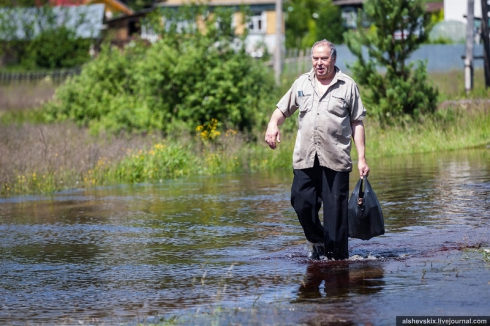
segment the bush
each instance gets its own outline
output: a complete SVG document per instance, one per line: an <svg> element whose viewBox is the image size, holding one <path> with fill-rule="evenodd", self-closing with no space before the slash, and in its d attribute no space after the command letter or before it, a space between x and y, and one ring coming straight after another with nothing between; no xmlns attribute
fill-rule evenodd
<svg viewBox="0 0 490 326"><path fill-rule="evenodd" d="M25 55L22 59L22 65L30 69L40 68L49 69L69 68L76 67L86 62L90 59L89 50L92 40L77 38L74 31L65 27L59 27L59 28L43 31L34 37L34 39L28 43Z"/></svg>
<svg viewBox="0 0 490 326"><path fill-rule="evenodd" d="M150 46L137 42L120 51L105 45L98 58L84 67L81 74L73 78L57 90L54 101L47 106L49 120L72 119L97 131L105 130L115 132L123 130L141 132L156 130L166 133L172 130L173 125L185 125L189 131L214 119L218 120L222 128L249 130L257 123L262 123L273 107L270 103L270 95L274 89L273 75L262 64L246 54L243 41L235 36L231 27L231 11L218 11L206 16L203 8L193 6L171 15L172 19L160 33L161 39ZM197 9L204 22L204 28L197 28L195 24L190 24L183 30L178 31L178 23L195 16ZM260 112L266 108L266 115ZM159 27L154 25L154 31Z"/></svg>

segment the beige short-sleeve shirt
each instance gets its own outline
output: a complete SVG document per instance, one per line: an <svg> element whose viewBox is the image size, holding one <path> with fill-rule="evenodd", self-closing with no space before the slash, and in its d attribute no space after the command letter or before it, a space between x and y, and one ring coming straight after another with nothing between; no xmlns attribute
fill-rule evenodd
<svg viewBox="0 0 490 326"><path fill-rule="evenodd" d="M336 74L325 94L318 94L316 77L313 69L308 73L301 75L278 103L277 107L286 117L290 117L299 108L298 123L298 130L293 155L293 169L300 169L311 168L314 164L315 155L318 155L320 165L340 172L350 172L352 168L352 161L350 156L352 132L351 122L362 121L367 113L362 103L357 85L350 77L342 73L336 66Z"/></svg>

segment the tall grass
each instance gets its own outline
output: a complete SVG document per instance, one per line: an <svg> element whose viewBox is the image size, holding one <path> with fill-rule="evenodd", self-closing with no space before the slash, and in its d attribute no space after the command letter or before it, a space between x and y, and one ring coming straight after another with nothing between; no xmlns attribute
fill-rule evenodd
<svg viewBox="0 0 490 326"><path fill-rule="evenodd" d="M56 84L47 79L39 82L23 82L8 84L0 84L0 112L17 111L27 109L32 109L38 107L43 103L51 99L57 86Z"/></svg>
<svg viewBox="0 0 490 326"><path fill-rule="evenodd" d="M465 90L464 73L463 69L459 70L454 70L446 72L433 72L429 74L429 80L435 84L439 90L439 102L441 103L447 100L472 99L490 98L490 89L485 89L484 73L483 69L475 69L473 81L473 89L470 94L466 94Z"/></svg>
<svg viewBox="0 0 490 326"><path fill-rule="evenodd" d="M375 122L367 121L366 132L368 156L374 157L391 156L403 154L424 153L429 152L446 151L483 146L490 143L490 111L485 104L477 103L468 108L464 109L460 107L452 107L439 111L435 115L424 118L422 123L417 123L401 124L383 128Z"/></svg>
<svg viewBox="0 0 490 326"><path fill-rule="evenodd" d="M0 127L0 179L1 193L4 195L34 193L48 193L62 189L80 187L91 184L81 185L85 179L93 181L88 178L98 162L102 159L112 162L117 162L125 157L128 150L134 151L151 146L155 139L154 135L140 136L134 135L130 137L122 135L117 137L100 135L96 137L89 134L86 130L69 123L47 125L43 124L39 125L27 123L15 124Z"/></svg>

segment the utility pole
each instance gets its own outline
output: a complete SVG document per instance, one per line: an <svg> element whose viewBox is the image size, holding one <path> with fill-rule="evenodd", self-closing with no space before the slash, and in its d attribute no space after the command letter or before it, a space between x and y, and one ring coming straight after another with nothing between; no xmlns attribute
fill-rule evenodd
<svg viewBox="0 0 490 326"><path fill-rule="evenodd" d="M470 93L473 88L473 53L474 37L473 33L474 27L474 0L467 0L467 18L466 41L465 69L464 71L465 83L465 90L467 94Z"/></svg>
<svg viewBox="0 0 490 326"><path fill-rule="evenodd" d="M283 28L283 13L282 8L283 0L275 0L276 24L276 42L275 47L274 64L275 80L277 85L281 84L280 83L280 78L282 71L282 50Z"/></svg>
<svg viewBox="0 0 490 326"><path fill-rule="evenodd" d="M490 87L490 45L488 19L488 0L481 0L482 14L482 18L481 29L484 48L484 63L485 85L486 88Z"/></svg>

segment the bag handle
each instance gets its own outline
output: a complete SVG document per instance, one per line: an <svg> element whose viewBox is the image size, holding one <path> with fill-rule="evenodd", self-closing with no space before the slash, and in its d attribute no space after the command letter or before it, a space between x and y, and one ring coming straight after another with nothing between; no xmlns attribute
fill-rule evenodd
<svg viewBox="0 0 490 326"><path fill-rule="evenodd" d="M362 206L364 202L364 193L363 189L364 183L364 179L362 178L360 178L360 184L358 196L358 200L357 202L358 206Z"/></svg>

